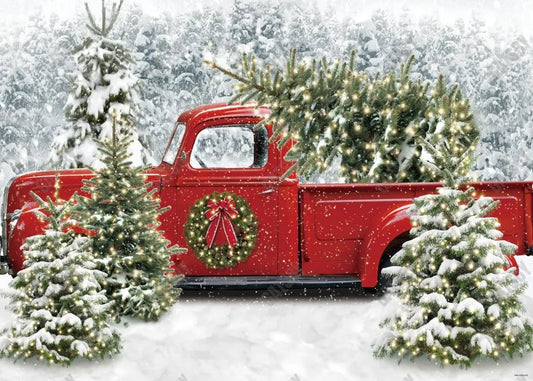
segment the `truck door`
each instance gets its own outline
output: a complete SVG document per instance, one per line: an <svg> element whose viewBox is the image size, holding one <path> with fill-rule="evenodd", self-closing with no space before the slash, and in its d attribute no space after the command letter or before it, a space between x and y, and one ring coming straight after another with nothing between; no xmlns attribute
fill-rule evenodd
<svg viewBox="0 0 533 381"><path fill-rule="evenodd" d="M278 256L278 194L279 170L277 164L279 153L268 144L269 130L265 127L254 129L257 120L233 120L224 119L205 122L193 127L196 133L187 134L183 146L175 185L162 190L162 197L174 209L169 213L173 219L174 232L167 232L167 236L176 235L173 240L189 250L180 260L177 270L188 276L245 275L276 275ZM257 224L251 250L248 254L243 246L250 243L245 240L249 226L245 224L255 218ZM223 255L235 257L236 264L229 266ZM168 221L164 224L166 230L170 226ZM194 239L190 236L193 230Z"/></svg>

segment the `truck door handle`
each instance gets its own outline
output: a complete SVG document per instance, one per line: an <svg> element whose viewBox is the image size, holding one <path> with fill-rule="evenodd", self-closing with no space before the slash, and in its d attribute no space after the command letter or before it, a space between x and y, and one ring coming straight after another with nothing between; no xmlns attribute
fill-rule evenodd
<svg viewBox="0 0 533 381"><path fill-rule="evenodd" d="M263 191L262 191L258 193L260 195L269 194L274 192L274 189L268 189Z"/></svg>

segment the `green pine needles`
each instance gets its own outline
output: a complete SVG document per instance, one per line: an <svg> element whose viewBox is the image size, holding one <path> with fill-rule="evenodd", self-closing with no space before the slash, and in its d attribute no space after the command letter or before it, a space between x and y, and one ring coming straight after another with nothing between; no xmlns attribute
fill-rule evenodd
<svg viewBox="0 0 533 381"><path fill-rule="evenodd" d="M253 100L259 105L267 105L273 112L261 123L271 123L275 126L272 141L276 140L279 147L294 143L284 159L295 162L287 174L293 171L306 178L329 167L335 158L340 158L341 174L346 182L421 182L442 180L428 163L432 156L417 142L416 137L421 137L435 145L436 149L440 151L440 142L447 141L451 145L454 154L459 155L474 147L479 131L473 120L468 101L454 85L448 91L442 74L433 86L409 78L413 55L401 66L399 72L371 78L355 69L355 52L348 62L338 60L332 63L323 58L320 62L296 62L296 51L292 50L285 70L272 72L271 68L261 69L256 66L254 57L243 56L241 74L226 69L213 62L207 64L238 81L236 87L237 93L230 102L238 101L243 103Z"/></svg>
<svg viewBox="0 0 533 381"><path fill-rule="evenodd" d="M25 269L21 270L12 281L11 308L16 316L13 325L0 336L0 355L24 359L32 357L51 363L70 364L72 360L78 357L91 359L108 357L119 352L121 346L120 333L108 325L114 314L114 303L108 299L100 284L106 279L106 274L96 269L88 237L77 236L70 228L72 223L68 218L72 211L72 202L53 201L50 197L45 201L33 194L41 209L37 216L47 224L43 234L29 237L23 247L25 258Z"/></svg>
<svg viewBox="0 0 533 381"><path fill-rule="evenodd" d="M92 249L97 257L96 261L108 277L104 284L110 298L115 301L118 314L139 317L146 320L157 320L162 312L166 311L176 302L181 290L175 286L179 278L171 274L169 258L173 254L183 251L176 246L169 247L169 242L158 228L160 224L157 217L169 208L160 208L159 200L155 196L156 189L149 190L150 184L145 183L146 176L142 174L146 167L132 167L129 159L128 147L131 142L127 137L117 141L115 133L112 140L100 144L101 160L106 167L101 170L93 170L96 176L86 181L82 190L91 197L77 197L78 203L75 213L83 228L95 234L91 236Z"/></svg>

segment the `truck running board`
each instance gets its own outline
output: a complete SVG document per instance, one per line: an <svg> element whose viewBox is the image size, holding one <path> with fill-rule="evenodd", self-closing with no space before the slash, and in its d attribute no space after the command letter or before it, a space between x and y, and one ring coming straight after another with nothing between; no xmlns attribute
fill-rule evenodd
<svg viewBox="0 0 533 381"><path fill-rule="evenodd" d="M361 282L358 277L351 275L335 275L327 276L324 275L320 276L187 276L183 278L176 285L186 290L238 289L268 289L272 287L280 289L303 288L316 288L331 287L335 288L348 287L360 287Z"/></svg>

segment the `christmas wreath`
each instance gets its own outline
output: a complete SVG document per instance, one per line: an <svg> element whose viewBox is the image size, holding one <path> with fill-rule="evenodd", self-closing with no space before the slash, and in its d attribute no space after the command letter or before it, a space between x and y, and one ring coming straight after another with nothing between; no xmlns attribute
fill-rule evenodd
<svg viewBox="0 0 533 381"><path fill-rule="evenodd" d="M196 201L191 208L189 216L185 225L185 237L195 256L206 264L208 268L216 269L233 267L242 262L246 261L253 251L255 247L258 234L258 221L246 200L239 196L229 192L219 193L215 192Z"/></svg>

